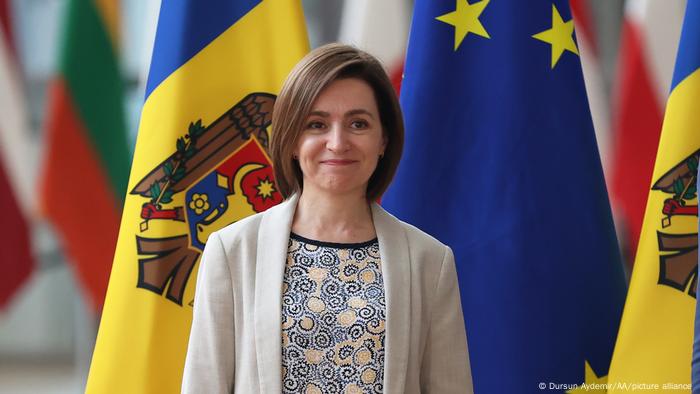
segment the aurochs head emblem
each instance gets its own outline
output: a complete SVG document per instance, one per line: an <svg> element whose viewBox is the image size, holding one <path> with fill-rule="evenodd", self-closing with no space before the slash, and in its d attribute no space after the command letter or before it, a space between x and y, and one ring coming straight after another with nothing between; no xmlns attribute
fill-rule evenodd
<svg viewBox="0 0 700 394"><path fill-rule="evenodd" d="M191 273L211 233L254 213L263 211L281 202L282 198L274 185L274 174L266 150L269 139L267 129L270 124L275 95L263 93L254 93L247 96L207 127L199 120L190 124L188 132L177 140L174 152L140 181L130 193L147 198L141 207L139 233L136 237L136 244L139 255L139 275L137 287L152 291L182 306L184 291ZM171 227L186 229L186 233L173 235L163 230L163 224L171 223ZM179 221L181 226L172 226Z"/></svg>
<svg viewBox="0 0 700 394"><path fill-rule="evenodd" d="M661 220L661 227L664 231L657 231L658 246L660 254L658 284L671 287L696 298L698 267L698 244L697 221L698 212L697 197L697 189L698 161L700 157L700 149L676 165L657 180L652 187L652 191L658 191L671 195L664 202L662 211L665 216ZM673 230L674 223L684 216L693 217L694 231L687 232L687 226L681 225L681 229L686 231L670 233L665 229Z"/></svg>

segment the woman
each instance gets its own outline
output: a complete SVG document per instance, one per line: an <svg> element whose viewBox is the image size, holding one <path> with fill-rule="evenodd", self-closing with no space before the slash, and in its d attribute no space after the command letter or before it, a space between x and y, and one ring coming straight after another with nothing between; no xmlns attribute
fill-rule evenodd
<svg viewBox="0 0 700 394"><path fill-rule="evenodd" d="M454 261L451 250L430 236L390 215L374 202L385 191L398 166L403 143L403 126L400 108L389 80L378 61L368 54L348 46L330 44L312 51L294 68L284 84L273 110L271 152L278 189L286 201L266 211L240 221L209 236L199 271L193 321L184 374L183 392L300 393L350 392L427 393L471 393L472 385Z"/></svg>

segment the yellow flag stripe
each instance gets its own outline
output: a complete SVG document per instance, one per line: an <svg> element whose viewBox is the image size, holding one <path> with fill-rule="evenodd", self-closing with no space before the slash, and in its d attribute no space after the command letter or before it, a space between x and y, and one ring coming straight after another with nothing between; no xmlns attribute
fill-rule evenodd
<svg viewBox="0 0 700 394"><path fill-rule="evenodd" d="M105 25L116 52L118 51L120 41L120 31L119 27L120 21L120 1L110 0L94 0L97 9Z"/></svg>
<svg viewBox="0 0 700 394"><path fill-rule="evenodd" d="M664 228L662 221L667 216L662 213L665 200L673 196L660 190L651 190L648 200L642 234L626 303L609 374L610 392L624 392L619 383L690 383L690 377L695 299L688 294L689 289L680 290L659 283L660 267L660 256L670 254L659 250L658 233L677 234L697 234L697 216L672 216L672 225ZM668 101L665 119L651 185L700 149L700 135L697 131L700 126L700 113L697 109L697 104L700 100L700 70L696 70L673 90ZM697 197L688 204L697 206Z"/></svg>

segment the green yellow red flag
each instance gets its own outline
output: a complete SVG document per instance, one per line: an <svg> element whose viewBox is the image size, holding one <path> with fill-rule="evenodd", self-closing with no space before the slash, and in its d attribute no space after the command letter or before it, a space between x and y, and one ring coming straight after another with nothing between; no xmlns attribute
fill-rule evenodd
<svg viewBox="0 0 700 394"><path fill-rule="evenodd" d="M63 242L68 258L73 264L77 277L95 310L102 309L119 229L119 223L128 176L130 155L127 139L121 79L117 60L116 29L118 20L114 1L69 0L66 7L58 71L49 86L47 123L45 141L46 149L40 181L40 209L53 224Z"/></svg>
<svg viewBox="0 0 700 394"><path fill-rule="evenodd" d="M87 384L87 393L179 393L190 328L198 261L209 234L248 215L265 210L283 200L275 188L270 158L266 152L273 103L286 75L309 49L300 0L235 1L216 0L205 3L190 0L162 2L144 104L109 288Z"/></svg>
<svg viewBox="0 0 700 394"><path fill-rule="evenodd" d="M697 172L700 155L700 112L696 109L700 99L700 0L688 0L670 95L668 101L646 209L645 217L630 286L608 378L608 393L626 392L635 388L657 392L673 392L679 389L690 390L691 359L697 283L698 247L698 221Z"/></svg>

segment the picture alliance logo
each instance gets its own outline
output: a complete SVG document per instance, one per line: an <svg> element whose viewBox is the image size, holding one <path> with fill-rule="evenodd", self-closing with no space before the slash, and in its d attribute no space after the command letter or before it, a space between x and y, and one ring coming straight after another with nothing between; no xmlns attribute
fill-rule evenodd
<svg viewBox="0 0 700 394"><path fill-rule="evenodd" d="M570 384L551 382L540 382L537 387L541 390L564 390L568 392L574 390L588 392L597 392L603 390L630 391L633 392L647 390L655 392L659 391L680 390L686 391L691 389L691 383L679 383L669 382L661 384L657 383L631 382L597 383L590 383Z"/></svg>

